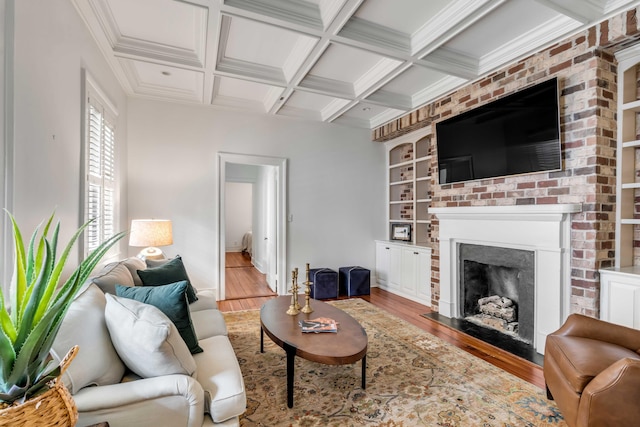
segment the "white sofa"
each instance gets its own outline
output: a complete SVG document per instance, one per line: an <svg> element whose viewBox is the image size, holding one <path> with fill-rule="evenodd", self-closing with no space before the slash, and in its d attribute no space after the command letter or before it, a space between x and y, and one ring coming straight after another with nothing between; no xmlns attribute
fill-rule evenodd
<svg viewBox="0 0 640 427"><path fill-rule="evenodd" d="M148 374L143 378L123 362L116 348L108 327L118 328L112 306L119 309L130 303L104 293L115 293L115 284L134 286L142 284L136 270L146 269L145 262L135 257L108 265L86 283L78 294L64 320L51 352L55 360L60 360L73 345L79 345L79 352L62 378L73 396L79 412L79 427L107 421L111 427L138 426L239 426L239 417L246 410L246 395L241 371L234 351L228 338L224 318L219 310L212 290L197 290L198 300L188 306L198 343L204 352L191 355L179 336L180 343L175 345L176 329L170 325L155 330L165 331L169 337L163 344L172 358L185 359L186 373L166 374L164 364L157 365L158 376ZM127 362L133 364L139 362L143 368L153 367L154 352L147 357L137 357L142 360ZM129 346L145 340L131 332ZM133 320L140 321L134 313Z"/></svg>

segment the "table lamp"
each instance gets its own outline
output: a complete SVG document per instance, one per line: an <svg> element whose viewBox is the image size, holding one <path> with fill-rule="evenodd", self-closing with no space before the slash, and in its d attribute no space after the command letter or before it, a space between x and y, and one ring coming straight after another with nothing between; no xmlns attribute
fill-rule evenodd
<svg viewBox="0 0 640 427"><path fill-rule="evenodd" d="M172 233L172 224L170 220L158 219L136 219L131 222L129 246L138 247L146 247L137 256L143 259L164 259L164 254L157 246L165 246L173 244Z"/></svg>

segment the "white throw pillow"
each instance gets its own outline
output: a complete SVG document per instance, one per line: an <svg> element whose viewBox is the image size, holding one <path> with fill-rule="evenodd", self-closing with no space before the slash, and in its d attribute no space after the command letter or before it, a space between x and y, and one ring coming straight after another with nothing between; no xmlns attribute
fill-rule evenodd
<svg viewBox="0 0 640 427"><path fill-rule="evenodd" d="M182 374L194 376L196 371L196 364L187 346L172 321L156 307L130 299L106 294L107 301L105 311L106 323L114 346L118 354L128 368L141 377L146 378L174 374Z"/></svg>
<svg viewBox="0 0 640 427"><path fill-rule="evenodd" d="M73 395L87 385L105 385L119 383L124 375L125 367L113 346L106 326L104 317L106 300L102 291L94 284L85 284L78 294L68 310L53 344L51 351L52 356L59 362L73 345L79 345L79 352L63 375L63 382Z"/></svg>

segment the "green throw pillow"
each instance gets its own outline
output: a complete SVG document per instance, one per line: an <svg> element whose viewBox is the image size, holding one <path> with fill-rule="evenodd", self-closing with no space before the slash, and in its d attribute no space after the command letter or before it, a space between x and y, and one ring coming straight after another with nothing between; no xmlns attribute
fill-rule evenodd
<svg viewBox="0 0 640 427"><path fill-rule="evenodd" d="M190 304L198 300L195 290L191 284L182 260L180 256L174 258L159 266L142 270L136 270L144 286L153 286L164 285L174 283L181 281L187 281L187 297Z"/></svg>
<svg viewBox="0 0 640 427"><path fill-rule="evenodd" d="M182 281L166 285L142 287L129 287L120 285L116 285L116 294L117 296L131 299L157 307L161 311L174 323L184 341L192 354L199 353L203 351L198 344L197 338L192 324L188 304L186 297L187 281Z"/></svg>

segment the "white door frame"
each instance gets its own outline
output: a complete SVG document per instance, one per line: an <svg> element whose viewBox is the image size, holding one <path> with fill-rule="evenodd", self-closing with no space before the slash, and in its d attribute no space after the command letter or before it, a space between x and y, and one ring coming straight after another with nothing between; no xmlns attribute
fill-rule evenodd
<svg viewBox="0 0 640 427"><path fill-rule="evenodd" d="M225 250L226 246L225 227L225 195L226 167L227 163L231 163L262 166L274 166L277 172L278 180L278 187L276 193L276 233L277 237L276 254L277 258L276 269L276 288L279 295L286 295L286 274L287 268L286 237L286 218L287 196L286 188L287 178L287 158L218 152L218 184L217 188L218 212L217 230L218 240L218 257L216 261L218 274L218 300L225 300L225 271L222 267L225 263Z"/></svg>

